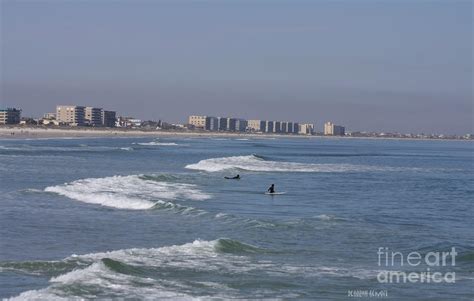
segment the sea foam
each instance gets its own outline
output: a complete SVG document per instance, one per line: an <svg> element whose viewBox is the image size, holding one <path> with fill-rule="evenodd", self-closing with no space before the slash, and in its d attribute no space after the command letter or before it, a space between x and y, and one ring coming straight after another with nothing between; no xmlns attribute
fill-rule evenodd
<svg viewBox="0 0 474 301"><path fill-rule="evenodd" d="M270 260L262 260L255 257L255 253L264 254L267 250L232 239L222 238L211 241L197 240L190 243L154 248L137 248L70 256L61 261L69 265L74 262L75 267L69 267L69 271L51 278L49 286L43 289L24 292L10 300L59 300L63 298L68 300L109 298L126 299L168 298L189 300L195 298L208 299L210 295L215 298L234 299L249 298L259 291L244 292L231 288L236 275L256 279L256 277L265 277L277 282L287 281L289 277L300 277L316 279L322 277L351 277L361 279L375 278L378 271L354 267L336 267L285 264L277 263ZM209 281L203 290L202 280L212 278L221 275L218 283Z"/></svg>
<svg viewBox="0 0 474 301"><path fill-rule="evenodd" d="M116 176L101 178L91 178L79 180L61 185L46 187L45 191L59 194L78 201L110 207L122 209L131 209L140 210L149 209L158 204L163 205L163 200L204 200L212 197L198 189L196 185L181 183L173 183L148 180L141 175L132 175L130 176Z"/></svg>
<svg viewBox="0 0 474 301"><path fill-rule="evenodd" d="M364 165L344 164L319 164L273 161L266 160L255 155L249 155L245 156L237 156L217 158L213 158L199 161L198 163L188 165L185 167L189 169L200 170L210 172L216 172L231 169L239 169L248 171L273 172L353 172L376 171L386 171L391 169L388 167L381 167Z"/></svg>
<svg viewBox="0 0 474 301"><path fill-rule="evenodd" d="M159 142L154 141L150 142L136 143L137 145L148 146L178 146L179 144L172 142Z"/></svg>

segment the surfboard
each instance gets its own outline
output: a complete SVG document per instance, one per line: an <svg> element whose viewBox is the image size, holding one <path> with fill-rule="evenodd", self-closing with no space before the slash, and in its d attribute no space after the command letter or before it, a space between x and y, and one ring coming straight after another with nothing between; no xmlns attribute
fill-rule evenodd
<svg viewBox="0 0 474 301"><path fill-rule="evenodd" d="M276 192L272 193L268 192L265 192L266 195L282 195L287 193L285 192Z"/></svg>

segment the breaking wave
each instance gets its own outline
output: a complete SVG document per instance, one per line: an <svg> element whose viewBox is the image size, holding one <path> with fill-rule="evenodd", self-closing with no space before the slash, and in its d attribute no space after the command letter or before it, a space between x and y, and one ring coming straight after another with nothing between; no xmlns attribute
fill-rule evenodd
<svg viewBox="0 0 474 301"><path fill-rule="evenodd" d="M169 207L178 205L164 201L177 200L202 200L209 199L211 196L198 189L196 185L181 183L172 183L149 178L152 176L136 175L129 176L116 176L101 178L91 178L79 180L61 185L46 187L43 191L56 193L78 201L110 207L122 209L130 209L141 210L148 209L165 204Z"/></svg>
<svg viewBox="0 0 474 301"><path fill-rule="evenodd" d="M289 281L295 277L308 280L306 285L313 285L318 277L352 277L360 279L374 278L377 271L336 267L283 264L259 258L266 253L264 249L232 239L221 238L212 241L196 240L192 243L154 248L137 248L80 255L73 255L62 260L51 262L0 262L0 270L9 270L26 274L37 273L50 277L49 286L43 289L26 291L10 300L93 299L105 298L124 299L170 298L174 299L215 298L253 298L284 297L281 291L276 290L269 296L269 289L284 285L285 291L296 289L292 294L298 297L298 289L301 285L295 286ZM257 287L253 284L257 281L261 284ZM244 284L247 289L242 289Z"/></svg>
<svg viewBox="0 0 474 301"><path fill-rule="evenodd" d="M237 156L217 158L213 158L199 161L198 163L186 165L186 168L211 172L216 172L231 169L237 169L249 171L274 172L360 172L397 170L389 167L382 167L365 165L343 164L318 164L304 163L288 162L270 161L255 155L249 155L247 156Z"/></svg>

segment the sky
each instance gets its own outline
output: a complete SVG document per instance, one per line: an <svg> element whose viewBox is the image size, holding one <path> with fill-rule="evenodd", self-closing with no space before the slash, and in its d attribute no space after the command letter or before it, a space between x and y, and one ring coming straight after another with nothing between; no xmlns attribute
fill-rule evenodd
<svg viewBox="0 0 474 301"><path fill-rule="evenodd" d="M74 104L100 107L145 120L164 120L170 122L185 122L188 115L228 116L250 119L284 120L315 123L317 130L322 130L324 122L329 121L346 126L347 131L364 131L463 134L473 132L473 2L452 0L372 0L320 1L286 0L194 0L147 0L80 0L22 1L0 0L1 17L0 106L20 107L24 116L41 116L47 112L53 112L57 104Z"/></svg>

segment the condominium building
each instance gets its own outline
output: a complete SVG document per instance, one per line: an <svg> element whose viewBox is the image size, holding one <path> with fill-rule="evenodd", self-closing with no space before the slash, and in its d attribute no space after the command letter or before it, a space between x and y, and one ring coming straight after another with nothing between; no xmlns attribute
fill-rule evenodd
<svg viewBox="0 0 474 301"><path fill-rule="evenodd" d="M314 132L314 124L299 124L299 134L308 135L312 135Z"/></svg>
<svg viewBox="0 0 474 301"><path fill-rule="evenodd" d="M248 125L247 120L243 119L236 119L235 127L235 131L241 132L245 132L247 128Z"/></svg>
<svg viewBox="0 0 474 301"><path fill-rule="evenodd" d="M264 131L264 126L262 131L262 124L264 125L265 123L265 121L259 120L248 120L247 123L247 129L252 132L260 132Z"/></svg>
<svg viewBox="0 0 474 301"><path fill-rule="evenodd" d="M68 105L70 106L63 105L61 105L56 107L56 119L60 122L73 126L80 126L85 124L85 107L81 106L76 106Z"/></svg>
<svg viewBox="0 0 474 301"><path fill-rule="evenodd" d="M85 123L92 126L101 126L102 124L102 108L88 107L86 107L85 110L85 115L84 120L85 118Z"/></svg>
<svg viewBox="0 0 474 301"><path fill-rule="evenodd" d="M281 122L281 132L283 133L287 133L288 127L288 122Z"/></svg>
<svg viewBox="0 0 474 301"><path fill-rule="evenodd" d="M0 124L19 124L20 122L21 115L21 111L20 109L12 108L6 108L4 109L0 109Z"/></svg>
<svg viewBox="0 0 474 301"><path fill-rule="evenodd" d="M210 116L206 117L205 128L206 130L211 131L218 131L219 129L219 119L216 117L208 117Z"/></svg>
<svg viewBox="0 0 474 301"><path fill-rule="evenodd" d="M270 133L274 132L274 122L272 121L266 121L265 132Z"/></svg>
<svg viewBox="0 0 474 301"><path fill-rule="evenodd" d="M247 120L247 129L252 132L259 132L261 131L260 124L260 120L252 119L251 120Z"/></svg>
<svg viewBox="0 0 474 301"><path fill-rule="evenodd" d="M102 110L101 113L101 122L103 126L108 127L115 127L116 123L116 112L114 111L110 111Z"/></svg>
<svg viewBox="0 0 474 301"><path fill-rule="evenodd" d="M191 115L190 117L189 115L188 123L196 128L201 129L205 129L206 125L206 116Z"/></svg>
<svg viewBox="0 0 474 301"><path fill-rule="evenodd" d="M227 131L228 129L228 119L230 118L224 117L219 117L218 120L218 130L221 131Z"/></svg>
<svg viewBox="0 0 474 301"><path fill-rule="evenodd" d="M281 122L279 121L275 121L274 124L274 128L273 132L278 133L282 132L281 131Z"/></svg>
<svg viewBox="0 0 474 301"><path fill-rule="evenodd" d="M237 119L235 118L228 118L227 121L227 130L230 131L236 131L236 127Z"/></svg>
<svg viewBox="0 0 474 301"><path fill-rule="evenodd" d="M295 122L293 124L293 129L292 133L294 134L298 134L299 132L299 123Z"/></svg>
<svg viewBox="0 0 474 301"><path fill-rule="evenodd" d="M339 126L334 124L331 122L326 122L324 125L324 135L337 136L344 136L345 134L345 129L343 126Z"/></svg>

